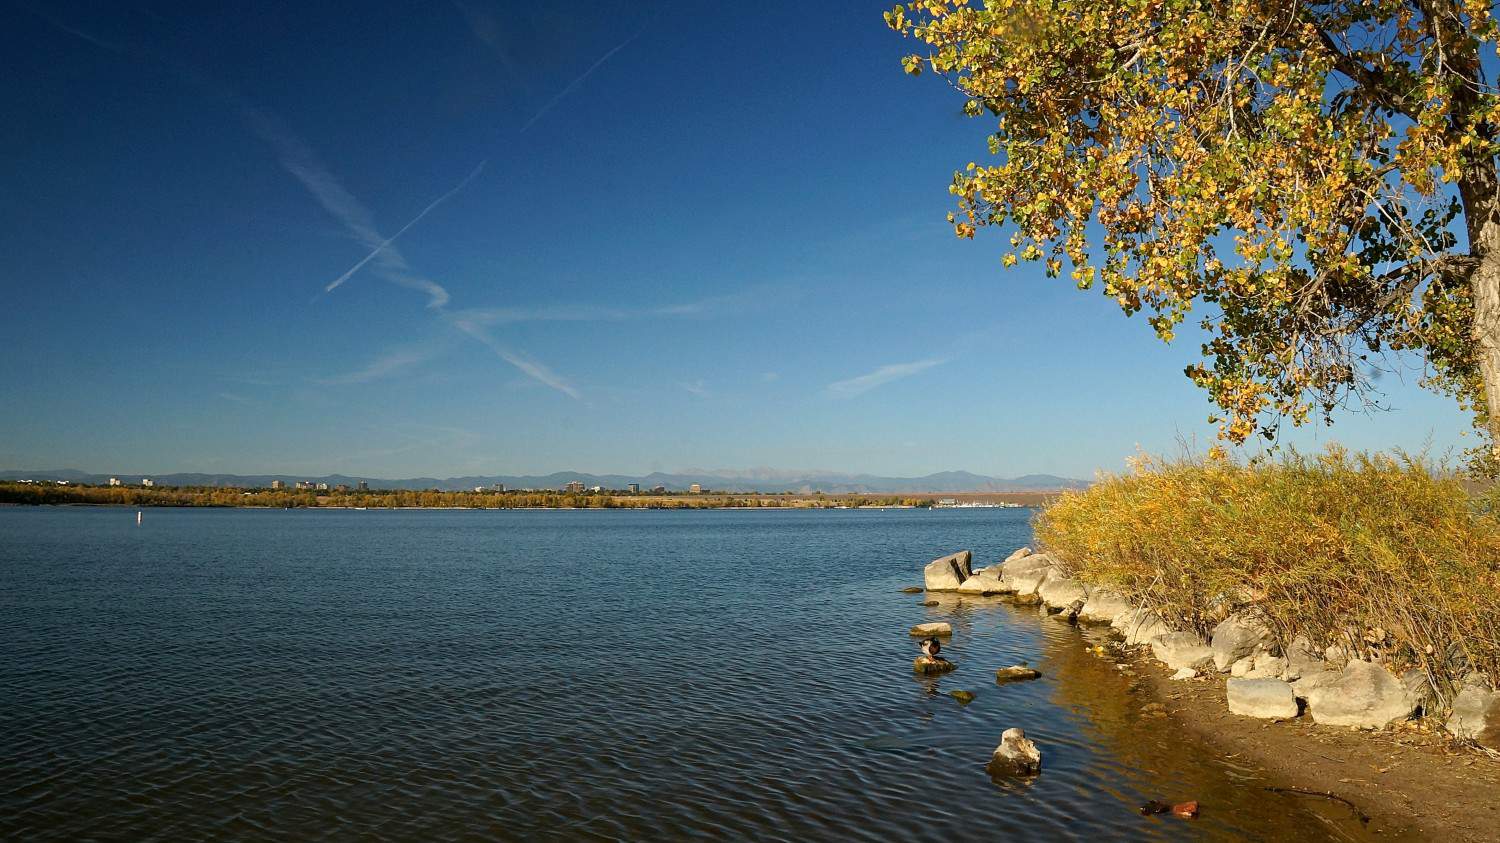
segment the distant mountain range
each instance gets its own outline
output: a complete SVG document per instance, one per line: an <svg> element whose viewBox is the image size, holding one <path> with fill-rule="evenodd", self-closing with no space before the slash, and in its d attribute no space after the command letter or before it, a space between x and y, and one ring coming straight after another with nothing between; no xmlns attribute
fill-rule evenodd
<svg viewBox="0 0 1500 843"><path fill-rule="evenodd" d="M290 486L299 481L325 482L332 486L365 482L373 489L424 489L463 490L502 484L508 489L558 489L570 482L619 490L634 482L646 490L660 485L671 491L685 491L695 483L708 490L729 492L868 493L929 493L1053 491L1088 487L1088 482L1040 473L1007 479L954 470L910 478L826 472L801 472L757 469L745 471L709 471L691 470L681 473L653 473L642 476L561 472L538 476L514 476L508 475L394 479L339 475L316 476L185 473L153 475L125 474L96 474L73 470L27 471L0 471L0 480L65 480L76 483L105 484L112 475L129 485L138 484L144 475L163 486L222 486L248 488L268 487L277 479Z"/></svg>

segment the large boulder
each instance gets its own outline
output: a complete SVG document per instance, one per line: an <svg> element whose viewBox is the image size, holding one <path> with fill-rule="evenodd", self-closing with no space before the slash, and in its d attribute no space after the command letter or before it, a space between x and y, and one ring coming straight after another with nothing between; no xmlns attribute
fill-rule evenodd
<svg viewBox="0 0 1500 843"><path fill-rule="evenodd" d="M1230 616L1216 626L1212 634L1210 646L1213 652L1214 665L1220 672L1229 670L1234 663L1243 658L1251 655L1268 645L1271 640L1271 633L1261 622L1240 616Z"/></svg>
<svg viewBox="0 0 1500 843"><path fill-rule="evenodd" d="M1117 616L1111 623L1112 627L1121 632L1127 645L1146 644L1156 637L1173 631L1153 613L1145 609L1136 609Z"/></svg>
<svg viewBox="0 0 1500 843"><path fill-rule="evenodd" d="M1011 589L1002 579L1000 566L991 566L974 571L973 575L957 587L957 593L982 595L1008 593Z"/></svg>
<svg viewBox="0 0 1500 843"><path fill-rule="evenodd" d="M1107 623L1111 622L1117 617L1127 612L1133 611L1136 607L1123 597L1106 589L1095 588L1090 590L1088 597L1079 615L1079 620Z"/></svg>
<svg viewBox="0 0 1500 843"><path fill-rule="evenodd" d="M1319 685L1308 693L1307 699L1314 723L1330 725L1381 728L1396 720L1407 719L1417 707L1402 682L1378 664L1360 661L1350 661L1336 678Z"/></svg>
<svg viewBox="0 0 1500 843"><path fill-rule="evenodd" d="M1046 554L1032 554L1010 562L1003 563L1001 577L1013 591L1026 594L1034 594L1036 589L1056 567L1056 563ZM1023 583L1027 590L1022 592Z"/></svg>
<svg viewBox="0 0 1500 843"><path fill-rule="evenodd" d="M1175 670L1187 669L1201 671L1210 669L1214 662L1214 653L1203 641L1201 637L1191 632L1171 632L1153 637L1150 642L1153 654L1157 659Z"/></svg>
<svg viewBox="0 0 1500 843"><path fill-rule="evenodd" d="M1033 554L1033 550L1029 547L1022 547L1010 554L1004 561L1004 563L1010 563Z"/></svg>
<svg viewBox="0 0 1500 843"><path fill-rule="evenodd" d="M1451 715L1446 723L1447 730L1460 738L1472 740L1491 749L1500 750L1500 692L1491 691L1479 684L1469 684L1462 689L1454 701Z"/></svg>
<svg viewBox="0 0 1500 843"><path fill-rule="evenodd" d="M1268 678L1246 679L1232 678L1226 681L1226 692L1229 709L1233 714L1270 719L1289 719L1298 716L1298 707L1296 697L1291 686L1282 680Z"/></svg>
<svg viewBox="0 0 1500 843"><path fill-rule="evenodd" d="M973 554L966 550L931 561L924 569L924 583L927 591L954 591L972 575L971 563Z"/></svg>
<svg viewBox="0 0 1500 843"><path fill-rule="evenodd" d="M1040 772L1041 754L1035 744L1025 736L1024 730L1018 728L1010 728L1003 733L999 745L994 752L987 769L992 776L1031 776Z"/></svg>
<svg viewBox="0 0 1500 843"><path fill-rule="evenodd" d="M1305 674L1293 681L1289 680L1297 699L1306 700L1310 699L1312 693L1323 686L1341 678L1342 672L1333 670L1321 670Z"/></svg>
<svg viewBox="0 0 1500 843"><path fill-rule="evenodd" d="M1037 592L1046 606L1058 609L1064 609L1072 605L1076 601L1086 601L1088 595L1087 590L1081 582L1055 572L1037 587Z"/></svg>
<svg viewBox="0 0 1500 843"><path fill-rule="evenodd" d="M1285 658L1272 655L1263 651L1242 658L1231 664L1230 675L1235 678L1257 679L1264 678L1283 678L1286 666Z"/></svg>

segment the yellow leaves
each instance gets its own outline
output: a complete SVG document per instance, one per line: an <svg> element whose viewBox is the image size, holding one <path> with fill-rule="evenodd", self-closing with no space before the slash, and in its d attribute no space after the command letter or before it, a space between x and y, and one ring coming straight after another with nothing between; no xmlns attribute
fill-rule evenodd
<svg viewBox="0 0 1500 843"><path fill-rule="evenodd" d="M1016 264L1017 258L1015 254L1007 251L1002 257L1002 265L1008 268L1012 267Z"/></svg>
<svg viewBox="0 0 1500 843"><path fill-rule="evenodd" d="M922 67L923 61L922 57L915 55L909 55L902 58L902 66L906 73L913 76L919 76L922 72Z"/></svg>

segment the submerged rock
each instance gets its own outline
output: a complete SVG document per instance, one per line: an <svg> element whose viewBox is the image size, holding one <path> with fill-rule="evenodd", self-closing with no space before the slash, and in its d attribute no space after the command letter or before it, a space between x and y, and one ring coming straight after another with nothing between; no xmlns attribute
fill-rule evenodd
<svg viewBox="0 0 1500 843"><path fill-rule="evenodd" d="M1213 631L1210 646L1213 652L1214 667L1222 672L1229 670L1233 664L1243 658L1254 654L1266 646L1271 640L1271 632L1261 622L1239 616L1231 616L1220 623Z"/></svg>
<svg viewBox="0 0 1500 843"><path fill-rule="evenodd" d="M971 563L972 553L966 550L931 561L924 569L924 583L927 591L954 591L972 575Z"/></svg>
<svg viewBox="0 0 1500 843"><path fill-rule="evenodd" d="M1299 711L1295 694L1290 684L1278 679L1242 679L1230 678L1225 685L1229 710L1234 714L1269 719L1288 719L1296 717Z"/></svg>
<svg viewBox="0 0 1500 843"><path fill-rule="evenodd" d="M965 690L952 690L947 693L962 705L966 705L975 699L975 693Z"/></svg>
<svg viewBox="0 0 1500 843"><path fill-rule="evenodd" d="M1446 723L1446 729L1457 737L1474 741L1487 748L1500 750L1500 692L1495 692L1477 684L1469 684L1464 687L1454 700L1452 713Z"/></svg>
<svg viewBox="0 0 1500 843"><path fill-rule="evenodd" d="M1157 659L1175 670L1188 669L1201 671L1211 669L1214 664L1214 653L1197 634L1187 632L1172 632L1153 637L1150 641L1153 654Z"/></svg>
<svg viewBox="0 0 1500 843"><path fill-rule="evenodd" d="M1031 776L1039 773L1041 765L1041 754L1035 743L1028 739L1021 728L1009 728L1002 734L1000 743L987 766L987 771L993 776Z"/></svg>
<svg viewBox="0 0 1500 843"><path fill-rule="evenodd" d="M923 593L925 588L912 586L901 589L902 593L913 594Z"/></svg>
<svg viewBox="0 0 1500 843"><path fill-rule="evenodd" d="M1019 681L1025 681L1040 678L1041 672L1024 665L1013 666L997 669L996 678L997 683L1002 684Z"/></svg>
<svg viewBox="0 0 1500 843"><path fill-rule="evenodd" d="M915 625L910 630L910 635L923 637L938 636L952 636L952 628L950 624L946 622L932 622Z"/></svg>
<svg viewBox="0 0 1500 843"><path fill-rule="evenodd" d="M1373 728L1381 728L1394 721L1407 718L1414 712L1416 705L1401 682L1381 666L1370 662L1350 661L1335 678L1321 683L1307 694L1309 709L1314 721L1319 724Z"/></svg>
<svg viewBox="0 0 1500 843"><path fill-rule="evenodd" d="M937 674L949 672L955 669L956 665L948 659L924 655L916 658L913 663L914 671L921 674Z"/></svg>

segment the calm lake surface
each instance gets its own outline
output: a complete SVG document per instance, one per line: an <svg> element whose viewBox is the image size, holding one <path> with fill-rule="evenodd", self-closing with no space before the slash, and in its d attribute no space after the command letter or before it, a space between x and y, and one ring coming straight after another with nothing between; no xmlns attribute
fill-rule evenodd
<svg viewBox="0 0 1500 843"><path fill-rule="evenodd" d="M913 840L1360 839L1361 831L1337 805L1264 791L1265 782L1210 748L1182 740L1163 719L1145 719L1114 664L1085 652L1080 629L992 599L946 600L934 608L898 589L918 583L923 562L964 547L987 565L1030 540L1029 510L781 511L367 511L146 510L95 508L0 508L0 839L268 839L272 838ZM1044 773L1030 782L992 782L983 767L1004 728L1021 725L1044 751ZM950 620L956 673L934 680L914 676L912 623ZM1138 816L1136 806L1151 798L1201 801L1199 821ZM1042 681L997 687L992 670L1024 659L1044 671ZM945 694L954 688L978 694L966 707Z"/></svg>

